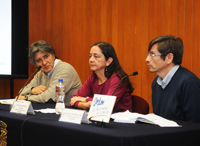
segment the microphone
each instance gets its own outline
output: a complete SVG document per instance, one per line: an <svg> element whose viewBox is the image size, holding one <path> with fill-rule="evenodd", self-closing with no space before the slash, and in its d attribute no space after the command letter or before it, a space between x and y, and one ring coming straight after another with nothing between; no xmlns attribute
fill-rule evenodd
<svg viewBox="0 0 200 146"><path fill-rule="evenodd" d="M19 96L29 81L36 72L42 68L42 66L38 66L34 73L30 76L28 80L23 87L19 93L16 99L16 102L18 100Z"/></svg>
<svg viewBox="0 0 200 146"><path fill-rule="evenodd" d="M113 96L118 87L120 85L124 78L131 76L139 75L138 74L137 70L136 72L133 72L132 74L124 76L120 81L112 94Z"/></svg>

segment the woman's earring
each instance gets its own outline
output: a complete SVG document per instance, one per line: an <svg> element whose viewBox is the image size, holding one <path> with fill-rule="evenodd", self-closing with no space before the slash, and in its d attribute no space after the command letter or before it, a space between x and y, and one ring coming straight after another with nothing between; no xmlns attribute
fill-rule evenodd
<svg viewBox="0 0 200 146"><path fill-rule="evenodd" d="M108 68L106 65L105 70L107 73Z"/></svg>

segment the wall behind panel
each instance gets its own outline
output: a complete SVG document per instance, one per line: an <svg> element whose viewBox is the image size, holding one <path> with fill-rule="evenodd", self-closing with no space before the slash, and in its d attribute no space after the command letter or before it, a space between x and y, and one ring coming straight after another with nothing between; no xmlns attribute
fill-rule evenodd
<svg viewBox="0 0 200 146"><path fill-rule="evenodd" d="M149 42L154 38L163 34L170 34L182 38L184 45L184 54L182 66L183 66L194 72L200 78L200 43L199 45L200 34L199 21L200 11L198 7L200 4L200 0L29 0L29 46L34 42L42 39L47 41L52 45L56 52L56 54L60 59L69 63L76 69L83 83L91 73L88 63L90 46L95 43L101 41L105 41L110 43L114 46L120 62L127 74L130 74L134 71L138 71L138 75L134 77L129 77L135 89L133 94L139 95L146 99L151 106L151 84L156 75L153 73L149 73L145 60ZM4 92L6 87L6 92L9 91L9 79L0 79L0 97L9 97L9 94ZM16 95L19 90L27 80L15 79L14 82L15 87L14 94ZM30 76L36 68L30 64L29 71Z"/></svg>

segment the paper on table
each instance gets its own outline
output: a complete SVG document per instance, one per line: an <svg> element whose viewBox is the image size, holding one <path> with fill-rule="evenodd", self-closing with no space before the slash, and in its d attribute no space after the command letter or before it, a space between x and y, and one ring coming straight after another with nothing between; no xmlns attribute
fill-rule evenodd
<svg viewBox="0 0 200 146"><path fill-rule="evenodd" d="M161 117L152 113L153 114L149 114L145 115L136 113L132 113L128 111L124 112L122 112L113 114L112 113L111 118L114 119L114 122L127 123L135 123L137 121L143 122L151 124L156 124L160 126L161 127L179 127L179 126L176 122L172 121L169 120Z"/></svg>
<svg viewBox="0 0 200 146"><path fill-rule="evenodd" d="M13 101L16 101L16 99L4 99L0 100L1 105L2 104L6 104L11 105L15 102Z"/></svg>
<svg viewBox="0 0 200 146"><path fill-rule="evenodd" d="M155 113L150 113L152 114L142 115L142 116L137 118L138 121L150 123L156 124L160 126L161 127L180 127L180 125L179 125L175 122L164 118L160 116L153 114Z"/></svg>
<svg viewBox="0 0 200 146"><path fill-rule="evenodd" d="M125 123L135 123L137 119L137 117L140 115L136 113L132 113L127 110L128 111L123 112L115 113L111 115L111 118L114 119L114 122Z"/></svg>
<svg viewBox="0 0 200 146"><path fill-rule="evenodd" d="M35 112L48 113L56 113L55 110L55 108L48 108L44 109L34 110Z"/></svg>

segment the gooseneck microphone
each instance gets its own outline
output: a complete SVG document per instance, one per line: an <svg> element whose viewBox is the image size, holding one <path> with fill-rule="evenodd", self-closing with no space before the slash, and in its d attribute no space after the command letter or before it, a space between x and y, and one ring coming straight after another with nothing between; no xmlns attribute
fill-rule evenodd
<svg viewBox="0 0 200 146"><path fill-rule="evenodd" d="M112 94L113 96L118 87L120 85L124 78L131 76L139 75L138 74L137 70L136 72L133 72L132 74L124 76L120 81Z"/></svg>
<svg viewBox="0 0 200 146"><path fill-rule="evenodd" d="M31 75L21 90L18 95L16 99L16 102L18 100L19 96L29 81L36 72L42 68L42 66L38 66L34 73Z"/></svg>

